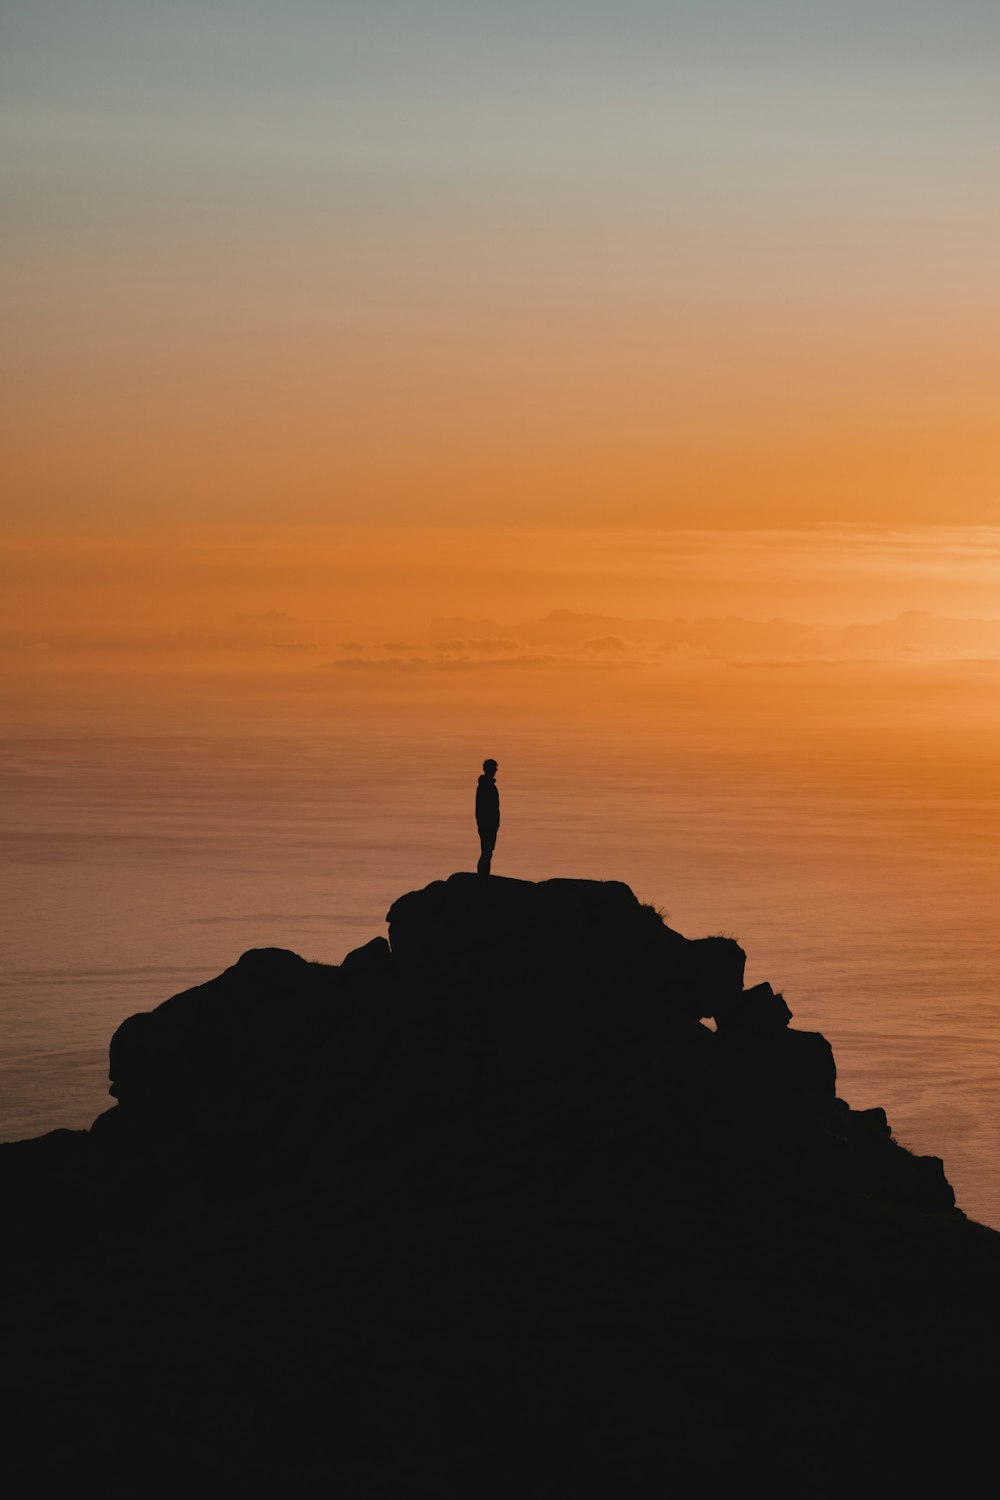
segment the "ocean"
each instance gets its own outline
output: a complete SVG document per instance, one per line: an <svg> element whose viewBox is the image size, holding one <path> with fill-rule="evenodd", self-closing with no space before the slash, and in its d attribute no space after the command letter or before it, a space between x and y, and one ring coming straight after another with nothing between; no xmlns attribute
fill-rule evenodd
<svg viewBox="0 0 1000 1500"><path fill-rule="evenodd" d="M413 672L334 673L320 698L300 697L274 714L231 714L206 691L181 714L120 713L20 718L0 743L5 858L0 919L6 961L0 976L0 1139L88 1125L107 1106L107 1042L122 1019L216 975L251 947L280 946L329 964L385 930L385 911L401 893L475 864L474 783L485 755L498 759L502 822L493 871L531 879L565 876L623 880L687 936L727 933L748 951L747 983L767 980L784 993L798 1028L823 1031L835 1048L839 1094L855 1107L884 1106L898 1141L915 1152L938 1154L968 1216L1000 1228L1000 995L996 957L1000 850L994 713L996 665L978 667L942 716L939 703L956 670L857 664L761 667L750 680L730 665L679 672L541 667L534 673L519 671Z"/></svg>

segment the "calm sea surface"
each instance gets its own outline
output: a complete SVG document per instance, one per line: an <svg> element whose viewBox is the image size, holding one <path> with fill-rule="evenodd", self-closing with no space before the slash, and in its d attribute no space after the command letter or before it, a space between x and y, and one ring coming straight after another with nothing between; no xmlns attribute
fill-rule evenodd
<svg viewBox="0 0 1000 1500"><path fill-rule="evenodd" d="M436 709L401 713L390 726L377 705L288 734L256 728L103 733L92 725L50 733L24 726L2 742L4 869L0 915L6 959L0 979L0 1138L88 1125L107 1105L107 1041L122 1018L218 974L248 948L276 944L329 963L384 930L384 913L397 895L475 863L472 796L480 760L488 753L499 759L503 820L495 872L536 879L559 875L622 879L688 936L724 931L748 951L748 984L766 979L784 992L799 1027L824 1031L835 1047L841 1096L857 1107L884 1105L898 1140L917 1152L938 1154L967 1214L1000 1228L1000 994L996 959L1000 826L992 758L901 729L887 751L884 733L851 751L819 729L794 748L719 724L703 735L623 699L583 722L542 695L498 718L481 703L465 717L459 689Z"/></svg>

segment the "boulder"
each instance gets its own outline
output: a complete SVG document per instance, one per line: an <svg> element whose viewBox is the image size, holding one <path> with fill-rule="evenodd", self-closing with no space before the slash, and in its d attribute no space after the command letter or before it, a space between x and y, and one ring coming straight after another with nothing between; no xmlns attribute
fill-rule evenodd
<svg viewBox="0 0 1000 1500"><path fill-rule="evenodd" d="M719 1032L728 1033L777 1031L787 1026L793 1015L780 994L775 994L770 985L766 981L738 994L733 991L724 994L717 1003L713 1013Z"/></svg>

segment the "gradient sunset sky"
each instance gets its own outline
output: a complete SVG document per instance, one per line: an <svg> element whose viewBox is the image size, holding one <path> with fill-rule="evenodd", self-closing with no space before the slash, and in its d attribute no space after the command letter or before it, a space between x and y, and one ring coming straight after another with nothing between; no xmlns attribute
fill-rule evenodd
<svg viewBox="0 0 1000 1500"><path fill-rule="evenodd" d="M21 539L161 528L161 542L192 527L323 525L755 528L833 522L988 524L996 520L1000 227L1000 12L991 0L746 0L503 0L154 0L39 0L4 8L2 113L8 519Z"/></svg>

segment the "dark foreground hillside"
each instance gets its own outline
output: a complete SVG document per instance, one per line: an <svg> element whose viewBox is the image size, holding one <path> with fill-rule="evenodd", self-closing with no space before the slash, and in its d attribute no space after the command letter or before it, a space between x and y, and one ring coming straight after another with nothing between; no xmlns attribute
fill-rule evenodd
<svg viewBox="0 0 1000 1500"><path fill-rule="evenodd" d="M326 1492L343 1498L715 1494L761 1487L793 1495L976 1489L980 1462L992 1464L1000 1325L1000 1236L963 1218L937 1158L915 1158L894 1143L881 1110L855 1111L837 1097L834 1058L824 1037L792 1029L787 1005L766 986L743 990L743 952L729 939L684 940L621 884L580 881L523 882L458 875L395 902L388 933L329 968L280 950L253 950L217 979L124 1022L111 1042L112 1109L91 1128L0 1147L4 1229L4 1467L15 1494L78 1491L90 1482L115 1495Z"/></svg>

